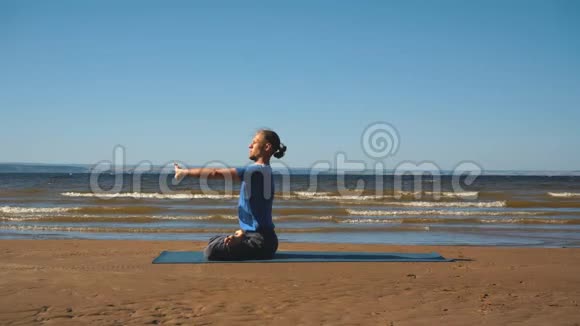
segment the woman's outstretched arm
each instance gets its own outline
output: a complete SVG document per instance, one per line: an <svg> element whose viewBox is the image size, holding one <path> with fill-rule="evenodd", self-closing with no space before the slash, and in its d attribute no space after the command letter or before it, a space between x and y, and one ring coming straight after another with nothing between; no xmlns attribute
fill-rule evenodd
<svg viewBox="0 0 580 326"><path fill-rule="evenodd" d="M218 178L222 177L227 178L231 178L231 180L237 180L238 176L237 172L235 168L200 168L184 169L180 167L177 163L174 163L175 179L179 180L187 176L197 177L204 176L210 178Z"/></svg>

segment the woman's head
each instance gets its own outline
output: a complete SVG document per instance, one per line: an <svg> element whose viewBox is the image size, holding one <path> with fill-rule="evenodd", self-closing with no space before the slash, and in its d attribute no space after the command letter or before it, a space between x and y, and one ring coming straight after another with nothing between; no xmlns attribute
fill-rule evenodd
<svg viewBox="0 0 580 326"><path fill-rule="evenodd" d="M250 151L249 158L254 161L258 161L260 159L264 159L269 160L270 157L273 156L277 158L282 158L286 151L287 147L281 142L279 137L276 132L268 129L262 129L258 130L251 143L249 147Z"/></svg>

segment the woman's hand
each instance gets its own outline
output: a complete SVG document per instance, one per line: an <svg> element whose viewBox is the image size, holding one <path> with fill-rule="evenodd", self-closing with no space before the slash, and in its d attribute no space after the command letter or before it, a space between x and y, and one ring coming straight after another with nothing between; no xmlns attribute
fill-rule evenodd
<svg viewBox="0 0 580 326"><path fill-rule="evenodd" d="M241 243L242 240L244 236L244 231L242 230L238 230L233 234L235 235L231 235L227 236L224 240L224 243L228 246L235 246Z"/></svg>
<svg viewBox="0 0 580 326"><path fill-rule="evenodd" d="M174 178L179 181L180 180L184 178L187 174L187 170L185 169L181 169L177 163L174 163L174 171L175 175Z"/></svg>

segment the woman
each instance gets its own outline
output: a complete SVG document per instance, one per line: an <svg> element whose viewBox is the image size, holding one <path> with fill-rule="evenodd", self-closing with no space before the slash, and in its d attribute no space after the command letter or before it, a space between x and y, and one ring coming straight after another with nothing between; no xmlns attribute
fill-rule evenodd
<svg viewBox="0 0 580 326"><path fill-rule="evenodd" d="M175 178L180 179L186 176L194 176L207 175L211 177L228 177L232 180L241 180L241 185L238 206L238 216L240 228L234 235L212 237L204 251L207 260L233 260L272 259L278 247L278 240L272 220L272 207L274 196L274 184L270 161L270 157L282 158L286 151L287 147L281 143L278 135L272 130L262 129L257 132L249 146L249 158L256 163L242 168L230 168L224 169L214 168L182 169L175 163Z"/></svg>

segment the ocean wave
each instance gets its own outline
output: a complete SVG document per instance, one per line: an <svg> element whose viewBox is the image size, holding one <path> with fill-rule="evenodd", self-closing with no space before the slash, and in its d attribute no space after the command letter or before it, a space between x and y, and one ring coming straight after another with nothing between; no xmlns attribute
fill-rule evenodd
<svg viewBox="0 0 580 326"><path fill-rule="evenodd" d="M154 215L152 216L114 216L116 217L86 214L84 215L59 215L55 216L39 215L9 216L0 216L0 220L16 222L39 221L51 223L65 222L76 223L74 222L89 223L148 223L165 220L170 221L191 221L214 222L231 222L238 219L237 215L211 215L189 216Z"/></svg>
<svg viewBox="0 0 580 326"><path fill-rule="evenodd" d="M398 224L402 223L403 219L343 219L339 221L339 223L354 224Z"/></svg>
<svg viewBox="0 0 580 326"><path fill-rule="evenodd" d="M397 206L423 207L453 207L464 208L469 207L492 208L506 207L506 201L490 201L484 202L480 201L476 202L448 202L414 201L410 201L408 202L402 201L400 202L385 202L381 203L382 205Z"/></svg>
<svg viewBox="0 0 580 326"><path fill-rule="evenodd" d="M110 233L217 233L230 233L233 231L229 229L172 229L150 228L120 227L115 227L107 228L107 227L65 226L27 225L0 225L0 230L27 231L72 232L87 232Z"/></svg>
<svg viewBox="0 0 580 326"><path fill-rule="evenodd" d="M4 206L0 206L0 213L9 214L24 214L47 213L60 213L67 212L71 210L70 208L58 207L22 207Z"/></svg>
<svg viewBox="0 0 580 326"><path fill-rule="evenodd" d="M328 216L312 216L308 217L304 216L276 216L272 219L276 222L328 222L335 223L339 221L340 220L336 217L331 215L326 215Z"/></svg>
<svg viewBox="0 0 580 326"><path fill-rule="evenodd" d="M406 192L402 191L400 192L396 192L394 196L413 197L420 197L424 195L427 196L433 197L437 196L451 198L455 198L460 197L458 198L475 199L480 194L476 191L466 192L446 192L442 191L438 192Z"/></svg>
<svg viewBox="0 0 580 326"><path fill-rule="evenodd" d="M493 218L466 218L462 219L448 218L390 218L380 219L366 218L364 219L342 219L337 222L339 223L354 224L541 224L555 224L564 225L568 224L572 225L576 225L580 224L580 219L552 219L530 218L507 218L503 219Z"/></svg>
<svg viewBox="0 0 580 326"><path fill-rule="evenodd" d="M389 194L376 195L362 194L348 194L332 192L300 192L294 192L295 198L319 200L329 200L333 201L352 200L366 201L403 198L419 198L422 196L433 197L456 198L473 199L477 198L478 194L476 191L470 192L414 192L400 191Z"/></svg>
<svg viewBox="0 0 580 326"><path fill-rule="evenodd" d="M214 199L218 200L227 199L232 199L237 197L237 195L215 194L217 195L209 194L178 193L176 194L148 193L132 192L134 193L115 193L111 194L105 193L89 193L69 192L65 192L60 194L63 196L70 197L81 197L105 199L122 198L145 199L168 199L172 200L195 199Z"/></svg>
<svg viewBox="0 0 580 326"><path fill-rule="evenodd" d="M84 207L77 207L71 210L77 213L84 214L150 214L159 212L163 210L163 209L159 207L143 206L121 206L117 207L99 206L88 206Z"/></svg>
<svg viewBox="0 0 580 326"><path fill-rule="evenodd" d="M73 207L26 207L2 206L0 209L0 213L11 215L34 214L40 214L69 213L73 212L79 214L150 214L164 210L160 207L142 206L95 206Z"/></svg>
<svg viewBox="0 0 580 326"><path fill-rule="evenodd" d="M423 215L436 215L459 216L499 216L522 215L543 215L548 212L515 212L505 211L501 212L493 211L461 211L439 210L399 210L395 211L391 210L367 210L345 209L350 215L367 216L391 216L408 215L412 216Z"/></svg>
<svg viewBox="0 0 580 326"><path fill-rule="evenodd" d="M223 220L228 221L237 220L239 216L235 215L203 215L201 216L153 216L149 217L152 219L165 220L184 220L205 221L221 221Z"/></svg>
<svg viewBox="0 0 580 326"><path fill-rule="evenodd" d="M280 199L300 199L318 201L359 201L363 202L374 201L379 201L387 199L392 199L405 198L409 199L419 197L423 195L431 197L439 196L445 198L456 198L471 199L477 197L478 192L401 192L393 194L376 195L362 194L344 194L329 192L318 192L296 191L288 197L283 194L278 195ZM67 197L107 199L123 198L138 199L157 199L182 200L201 199L228 200L237 198L239 194L214 194L192 193L171 193L167 194L159 193L143 193L139 192L123 193L94 193L72 192L64 192L60 195Z"/></svg>
<svg viewBox="0 0 580 326"><path fill-rule="evenodd" d="M318 192L300 191L295 191L294 194L299 197L305 197L324 196L330 196L334 193L330 192Z"/></svg>
<svg viewBox="0 0 580 326"><path fill-rule="evenodd" d="M34 221L38 221L43 219L47 217L45 216L26 216L12 217L0 216L0 221L6 221L19 222Z"/></svg>
<svg viewBox="0 0 580 326"><path fill-rule="evenodd" d="M152 228L132 227L97 227L87 226L29 225L4 225L0 224L0 230L6 230L30 232L75 232L116 233L192 233L225 234L230 234L234 231L231 227L217 228L176 228L166 229L151 227ZM344 227L315 227L311 228L298 228L276 229L278 233L329 233L334 232L347 233L352 232L352 229ZM365 227L356 228L358 232L390 232L422 230L428 230L430 227L414 225L407 225L405 226L398 226L380 227L374 226L365 228Z"/></svg>
<svg viewBox="0 0 580 326"><path fill-rule="evenodd" d="M478 196L480 194L476 191L471 191L473 192L440 192L441 196L448 197L472 197L474 198Z"/></svg>
<svg viewBox="0 0 580 326"><path fill-rule="evenodd" d="M580 197L580 193L562 192L548 192L547 194L552 197Z"/></svg>
<svg viewBox="0 0 580 326"><path fill-rule="evenodd" d="M380 200L386 198L392 198L392 196L386 196L364 195L324 195L314 194L316 195L303 196L299 196L296 198L303 199L321 200L328 201L337 201L348 200L365 201Z"/></svg>

